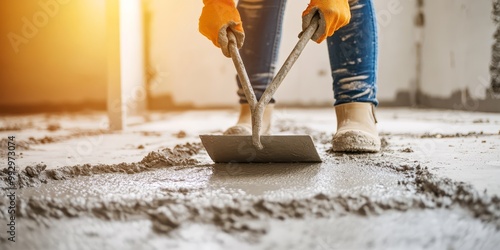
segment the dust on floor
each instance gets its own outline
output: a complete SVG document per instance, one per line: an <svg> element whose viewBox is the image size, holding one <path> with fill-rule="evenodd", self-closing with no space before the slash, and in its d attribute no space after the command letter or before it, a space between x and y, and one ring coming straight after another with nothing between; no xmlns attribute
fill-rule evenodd
<svg viewBox="0 0 500 250"><path fill-rule="evenodd" d="M471 249L495 249L500 243L500 131L500 115L495 114L403 109L379 109L379 129L383 138L383 151L377 154L337 155L330 151L330 140L336 126L332 109L305 110L281 109L277 114L274 131L283 134L311 134L323 160L322 164L213 164L199 142L198 134L217 133L234 122L235 112L221 111L197 111L181 113L153 114L143 120L137 118L126 132L106 133L104 114L95 113L72 115L6 117L1 121L0 136L16 135L20 153L17 197L17 242L12 244L4 230L0 230L0 243L10 249L251 249L386 249L390 248ZM2 225L7 225L8 193L2 188L0 221ZM0 187L7 188L8 172L2 164Z"/></svg>

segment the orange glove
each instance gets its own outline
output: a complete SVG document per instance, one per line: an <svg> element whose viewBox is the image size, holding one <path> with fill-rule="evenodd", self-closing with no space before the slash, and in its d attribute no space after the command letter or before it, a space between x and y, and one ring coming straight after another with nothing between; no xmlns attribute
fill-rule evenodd
<svg viewBox="0 0 500 250"><path fill-rule="evenodd" d="M331 36L336 31L349 23L351 16L350 8L348 0L311 0L311 1L307 8L303 13L302 18L302 27L304 31L310 24L312 20L316 13L320 15L319 26L317 30L311 38L318 43L320 43L326 39L326 37Z"/></svg>
<svg viewBox="0 0 500 250"><path fill-rule="evenodd" d="M205 36L212 41L214 45L222 49L223 54L227 57L230 57L229 47L228 30L231 30L235 35L237 42L237 48L242 48L244 41L244 33L240 16L233 0L203 0L204 6L199 21L199 31Z"/></svg>

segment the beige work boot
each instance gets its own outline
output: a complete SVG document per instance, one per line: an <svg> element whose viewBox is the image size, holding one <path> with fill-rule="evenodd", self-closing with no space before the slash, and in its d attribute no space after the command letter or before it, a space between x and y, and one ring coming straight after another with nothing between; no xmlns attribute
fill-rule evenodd
<svg viewBox="0 0 500 250"><path fill-rule="evenodd" d="M238 121L236 125L229 128L224 132L224 135L252 135L252 130L251 113L249 104L241 104L240 111L240 115ZM268 104L264 112L263 116L261 134L264 135L269 135L271 126L272 113L274 109L274 104Z"/></svg>
<svg viewBox="0 0 500 250"><path fill-rule="evenodd" d="M332 140L333 148L334 152L370 153L380 152L381 142L376 127L377 121L374 112L374 106L370 103L359 103L353 102L339 105L335 107L337 119L337 131Z"/></svg>

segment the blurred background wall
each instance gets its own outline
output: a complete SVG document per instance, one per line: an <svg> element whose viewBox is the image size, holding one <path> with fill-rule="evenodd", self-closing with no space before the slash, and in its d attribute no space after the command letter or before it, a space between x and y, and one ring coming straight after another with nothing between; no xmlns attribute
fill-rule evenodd
<svg viewBox="0 0 500 250"><path fill-rule="evenodd" d="M106 65L105 28L105 9L102 0L71 0L49 1L27 0L25 1L0 1L0 104L3 109L30 110L43 110L64 104L68 108L72 105L93 108L105 108L104 100L106 96Z"/></svg>
<svg viewBox="0 0 500 250"><path fill-rule="evenodd" d="M500 94L491 92L491 82L490 65L492 61L492 45L499 42L494 40L494 35L497 28L493 21L492 14L493 5L492 1L448 0L426 1L421 10L425 17L425 24L422 35L421 43L422 49L420 89L419 103L432 107L463 109L468 110L500 111Z"/></svg>
<svg viewBox="0 0 500 250"><path fill-rule="evenodd" d="M380 34L379 99L386 106L420 106L500 112L499 96L489 91L491 79L489 71L496 27L491 15L493 7L492 1L456 0L375 0ZM85 108L106 109L106 91L105 0L27 0L23 1L0 1L0 107L2 112L14 111L19 112L28 111L69 110ZM226 58L205 38L198 33L198 20L203 1L183 1L143 0L143 16L129 13L124 28L140 24L142 28L130 27L143 33L140 38L128 36L129 44L144 44L144 55L136 60L144 60L124 68L134 77L127 78L133 86L147 83L145 90L150 108L161 109L227 107L237 105L235 71L230 60ZM333 101L330 72L326 46L310 43L278 91L277 98L282 105L307 106L331 105ZM300 14L309 1L289 1L285 17L284 32L279 60L281 64L296 42L301 25ZM124 90L134 96L137 88ZM146 80L140 77L142 71L146 71ZM132 65L145 65L140 70Z"/></svg>
<svg viewBox="0 0 500 250"><path fill-rule="evenodd" d="M220 51L213 46L210 41L197 32L199 15L202 7L201 1L177 2L173 1L151 0L148 8L152 13L151 66L159 72L159 80L162 84L154 93L154 97L160 97L160 101L166 93L172 93L174 103L199 106L211 105L218 106L234 105L237 101L235 78L235 71L230 59L223 57ZM375 0L379 18L380 40L380 85L379 98L384 101L393 101L399 92L408 92L416 82L415 16L417 7L415 1L383 0ZM329 62L326 44L317 44L310 42L278 91L276 98L280 104L295 105L332 105L333 99ZM282 64L297 41L297 36L301 30L301 14L309 1L288 1L287 10L285 14L283 36L278 65ZM402 104L410 104L405 99Z"/></svg>

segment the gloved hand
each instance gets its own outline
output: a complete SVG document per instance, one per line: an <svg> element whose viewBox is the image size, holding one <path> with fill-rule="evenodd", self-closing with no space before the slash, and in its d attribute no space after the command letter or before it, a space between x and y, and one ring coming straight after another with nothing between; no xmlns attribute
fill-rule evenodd
<svg viewBox="0 0 500 250"><path fill-rule="evenodd" d="M239 12L238 11L233 0L203 0L204 6L199 21L199 32L212 41L214 45L222 49L223 54L227 57L230 57L229 46L228 30L231 30L235 34L238 49L242 47L244 42L244 32Z"/></svg>
<svg viewBox="0 0 500 250"><path fill-rule="evenodd" d="M311 1L307 8L303 13L302 18L302 27L304 31L310 24L314 17L317 12L320 17L319 24L318 28L312 37L312 39L318 43L320 43L326 39L326 37L331 36L336 31L349 23L351 16L350 8L348 0L311 0Z"/></svg>

